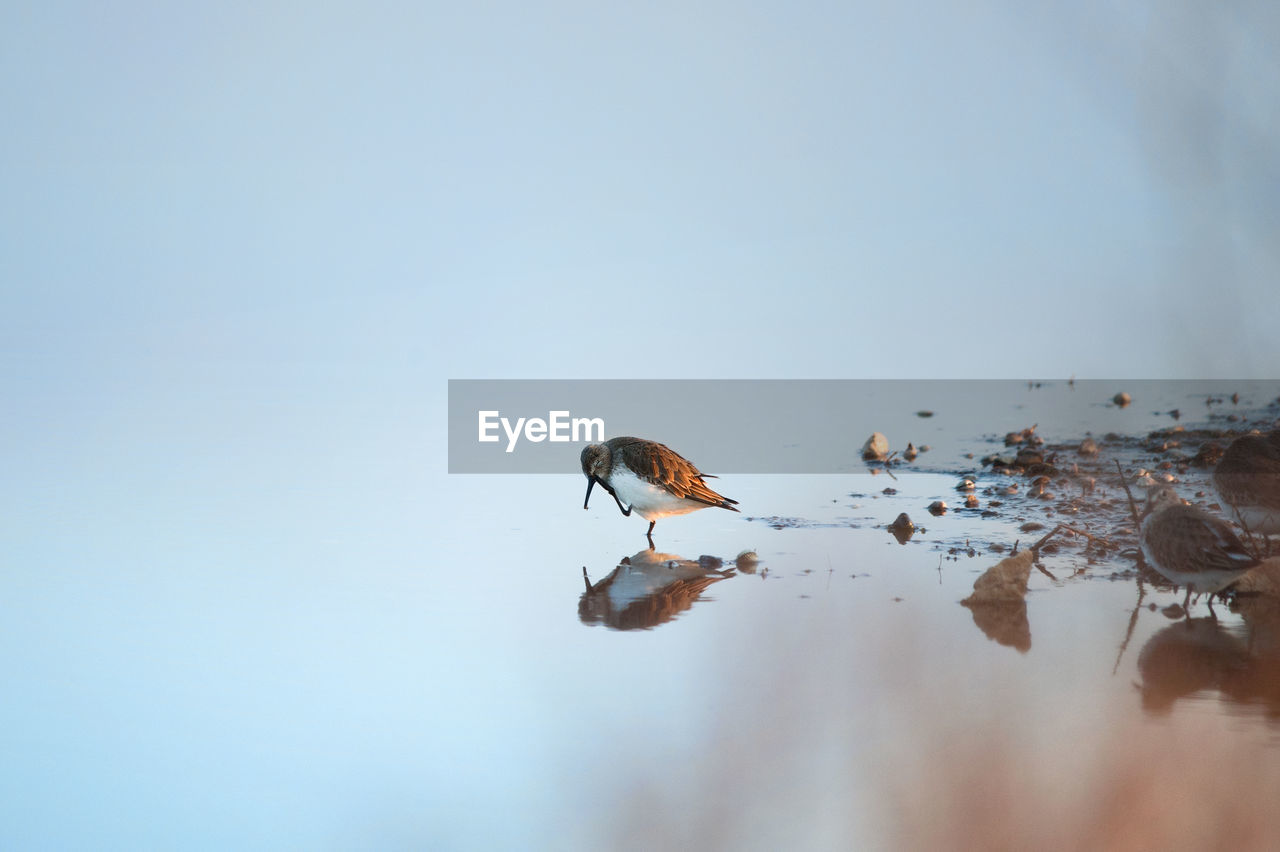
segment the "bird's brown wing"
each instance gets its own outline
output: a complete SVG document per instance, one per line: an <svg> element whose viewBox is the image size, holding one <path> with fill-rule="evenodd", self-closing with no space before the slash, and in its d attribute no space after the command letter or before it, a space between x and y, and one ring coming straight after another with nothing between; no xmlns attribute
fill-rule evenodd
<svg viewBox="0 0 1280 852"><path fill-rule="evenodd" d="M733 507L738 502L722 496L706 485L704 476L695 465L665 445L657 442L634 439L626 443L621 443L611 448L614 453L621 453L624 461L640 477L661 487L682 498L736 511Z"/></svg>
<svg viewBox="0 0 1280 852"><path fill-rule="evenodd" d="M1196 571L1221 571L1244 570L1257 564L1257 560L1249 553L1229 525L1220 520L1189 509L1189 507L1181 507L1167 511L1150 538L1158 559L1176 562L1179 556L1190 560Z"/></svg>

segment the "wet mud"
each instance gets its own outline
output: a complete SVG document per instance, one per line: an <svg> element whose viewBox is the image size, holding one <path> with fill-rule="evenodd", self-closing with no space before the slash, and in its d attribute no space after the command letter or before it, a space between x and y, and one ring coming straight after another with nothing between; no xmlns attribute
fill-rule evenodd
<svg viewBox="0 0 1280 852"><path fill-rule="evenodd" d="M1171 483L1183 499L1219 517L1227 517L1210 481L1213 468L1231 441L1250 432L1266 432L1280 424L1280 400L1248 411L1235 406L1229 394L1207 397L1199 423L1183 423L1188 413L1175 409L1164 412L1171 425L1138 434L1081 434L1068 440L1044 441L1044 425L1036 423L1017 431L986 435L959 458L911 462L897 455L867 461L868 472L882 474L893 482L877 494L843 494L844 506L857 512L845 525L883 528L901 543L922 544L954 560L1014 552L1052 532L1051 538L1036 549L1037 567L1055 577L1070 576L1086 579L1131 580L1138 574L1158 588L1173 588L1169 582L1142 564L1135 513L1141 511L1147 485ZM914 490L912 473L952 474L956 479L953 495L940 496ZM797 517L748 517L776 529L806 529L843 525Z"/></svg>

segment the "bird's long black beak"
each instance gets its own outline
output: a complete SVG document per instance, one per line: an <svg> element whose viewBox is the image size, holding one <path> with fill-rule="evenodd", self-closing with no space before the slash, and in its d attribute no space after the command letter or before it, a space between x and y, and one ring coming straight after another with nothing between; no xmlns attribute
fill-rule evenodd
<svg viewBox="0 0 1280 852"><path fill-rule="evenodd" d="M592 476L588 476L588 487L586 492L586 496L584 500L584 510L588 509L588 506L590 495L596 481L596 477Z"/></svg>

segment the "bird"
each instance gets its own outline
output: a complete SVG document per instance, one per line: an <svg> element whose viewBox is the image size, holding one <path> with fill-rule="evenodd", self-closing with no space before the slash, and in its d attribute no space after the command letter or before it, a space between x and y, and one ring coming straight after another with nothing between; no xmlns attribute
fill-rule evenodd
<svg viewBox="0 0 1280 852"><path fill-rule="evenodd" d="M1246 550L1228 523L1183 502L1172 487L1162 484L1149 488L1140 531L1141 551L1153 568L1176 585L1183 585L1188 589L1182 606L1186 611L1191 593L1211 595L1228 587L1260 562Z"/></svg>
<svg viewBox="0 0 1280 852"><path fill-rule="evenodd" d="M633 511L650 522L646 536L653 548L652 532L658 519L688 513L708 507L717 507L736 512L737 501L724 497L706 485L704 479L712 476L703 473L691 462L662 443L626 436L586 446L580 456L582 470L588 481L584 509L588 508L592 488L598 483L613 497L623 515L630 516Z"/></svg>
<svg viewBox="0 0 1280 852"><path fill-rule="evenodd" d="M1248 533L1258 533L1263 535L1280 534L1280 428L1265 435L1245 435L1232 442L1227 448L1215 468L1212 477L1215 489L1223 502Z"/></svg>

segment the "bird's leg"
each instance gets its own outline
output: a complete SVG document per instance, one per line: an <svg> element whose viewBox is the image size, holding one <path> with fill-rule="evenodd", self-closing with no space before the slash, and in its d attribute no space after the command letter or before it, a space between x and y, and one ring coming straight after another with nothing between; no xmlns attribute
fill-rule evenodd
<svg viewBox="0 0 1280 852"><path fill-rule="evenodd" d="M1184 613L1189 613L1189 605L1192 588L1191 584L1187 584L1186 593L1184 597L1184 604L1183 602Z"/></svg>
<svg viewBox="0 0 1280 852"><path fill-rule="evenodd" d="M656 520L650 522L648 530L646 534L649 544L649 550L656 550L652 536L652 532L656 524Z"/></svg>

